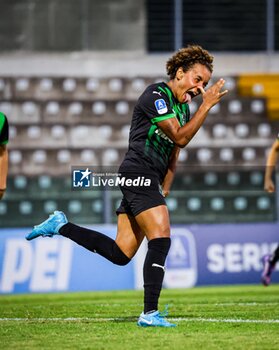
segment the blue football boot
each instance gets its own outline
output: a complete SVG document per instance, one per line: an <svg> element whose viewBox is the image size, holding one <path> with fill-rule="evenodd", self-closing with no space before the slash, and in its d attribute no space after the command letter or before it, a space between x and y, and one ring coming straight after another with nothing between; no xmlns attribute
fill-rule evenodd
<svg viewBox="0 0 279 350"><path fill-rule="evenodd" d="M49 216L49 218L40 224L35 226L31 233L28 234L25 238L30 241L40 236L45 237L53 237L53 235L59 235L59 229L63 226L68 223L67 217L66 216L63 212L59 211L54 211L54 213Z"/></svg>
<svg viewBox="0 0 279 350"><path fill-rule="evenodd" d="M137 325L143 327L174 327L177 325L171 323L166 320L165 315L164 313L160 313L159 311L155 311L151 313L145 313L147 314L141 313L141 314L138 320Z"/></svg>

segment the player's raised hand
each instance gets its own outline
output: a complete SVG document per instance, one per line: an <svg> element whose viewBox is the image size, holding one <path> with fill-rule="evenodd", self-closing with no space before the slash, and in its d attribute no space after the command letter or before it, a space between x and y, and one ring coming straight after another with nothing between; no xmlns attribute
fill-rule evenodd
<svg viewBox="0 0 279 350"><path fill-rule="evenodd" d="M228 90L221 91L225 83L225 80L221 78L216 83L206 90L205 91L203 87L199 87L199 89L202 95L203 99L203 103L204 103L210 108L212 107L220 101L222 97L228 93Z"/></svg>

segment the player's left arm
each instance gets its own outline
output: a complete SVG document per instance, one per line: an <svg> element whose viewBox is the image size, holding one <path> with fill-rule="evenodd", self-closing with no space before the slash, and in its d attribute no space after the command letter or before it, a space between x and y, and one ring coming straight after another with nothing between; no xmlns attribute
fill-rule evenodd
<svg viewBox="0 0 279 350"><path fill-rule="evenodd" d="M0 199L2 199L6 189L6 185L8 169L8 151L6 145L0 145Z"/></svg>
<svg viewBox="0 0 279 350"><path fill-rule="evenodd" d="M180 148L177 146L175 146L170 157L167 173L166 174L162 184L162 192L164 197L166 197L168 196L170 192L171 186L172 185L175 173L177 161L179 156Z"/></svg>
<svg viewBox="0 0 279 350"><path fill-rule="evenodd" d="M273 171L274 171L278 156L279 150L279 139L277 138L274 142L269 152L266 163L265 176L264 185L264 189L268 192L274 192L275 190L275 185L272 179L272 175Z"/></svg>

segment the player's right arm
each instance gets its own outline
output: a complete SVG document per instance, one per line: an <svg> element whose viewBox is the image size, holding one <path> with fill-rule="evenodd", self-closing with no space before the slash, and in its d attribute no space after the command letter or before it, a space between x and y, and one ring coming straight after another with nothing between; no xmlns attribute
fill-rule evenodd
<svg viewBox="0 0 279 350"><path fill-rule="evenodd" d="M200 128L204 122L210 109L221 100L221 99L228 91L226 90L222 92L220 91L226 82L222 79L221 79L205 91L203 88L199 88L202 94L203 101L195 114L191 120L181 127L178 122L176 118L167 119L157 123L159 127L178 147L182 148L186 146L194 136Z"/></svg>
<svg viewBox="0 0 279 350"><path fill-rule="evenodd" d="M5 192L6 188L7 175L8 171L8 154L7 145L9 138L9 128L8 121L5 115L4 114L0 112L0 201L3 196Z"/></svg>
<svg viewBox="0 0 279 350"><path fill-rule="evenodd" d="M6 183L8 168L8 153L6 145L0 145L0 199L2 199L6 189Z"/></svg>
<svg viewBox="0 0 279 350"><path fill-rule="evenodd" d="M269 152L266 163L265 175L264 184L264 189L268 192L274 192L275 190L275 185L272 179L272 175L277 161L279 149L279 138L277 138L274 142Z"/></svg>

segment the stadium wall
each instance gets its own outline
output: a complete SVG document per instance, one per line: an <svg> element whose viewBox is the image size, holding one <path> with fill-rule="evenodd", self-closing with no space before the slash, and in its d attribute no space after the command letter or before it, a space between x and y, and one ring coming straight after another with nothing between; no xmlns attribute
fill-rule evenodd
<svg viewBox="0 0 279 350"><path fill-rule="evenodd" d="M114 265L97 255L87 251L69 240L62 237L51 239L38 239L28 243L23 236L31 229L28 228L23 229L0 229L0 294L76 291L142 289L142 267L145 254L146 244L143 244L136 256L129 265L122 267ZM179 226L172 227L172 246L166 264L165 288L186 288L205 285L244 284L256 284L260 282L263 255L272 252L277 245L279 222L275 223L199 225ZM94 228L112 237L115 237L116 225L103 225ZM278 267L273 276L273 282L279 282Z"/></svg>

